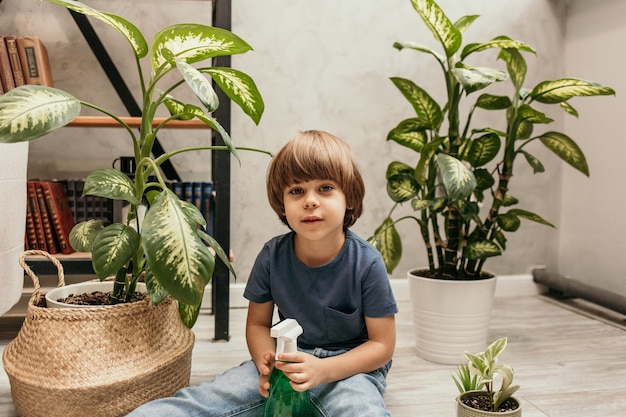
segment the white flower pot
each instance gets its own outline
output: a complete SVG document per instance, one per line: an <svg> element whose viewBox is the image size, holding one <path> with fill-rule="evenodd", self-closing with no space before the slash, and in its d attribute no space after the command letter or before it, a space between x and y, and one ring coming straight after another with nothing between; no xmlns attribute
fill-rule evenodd
<svg viewBox="0 0 626 417"><path fill-rule="evenodd" d="M47 292L45 296L46 303L46 307L51 308L89 308L100 307L102 306L69 304L57 301L59 299L65 298L72 294L77 294L90 293L98 291L105 292L112 292L114 281L95 282L85 282L67 285L55 288ZM137 283L137 291L142 292L147 292L145 285L145 283Z"/></svg>
<svg viewBox="0 0 626 417"><path fill-rule="evenodd" d="M496 281L496 277L469 281L436 279L421 277L415 274L418 270L408 272L416 350L419 356L433 362L447 364L458 364L465 360L464 352L481 352L487 347L489 322L492 308Z"/></svg>

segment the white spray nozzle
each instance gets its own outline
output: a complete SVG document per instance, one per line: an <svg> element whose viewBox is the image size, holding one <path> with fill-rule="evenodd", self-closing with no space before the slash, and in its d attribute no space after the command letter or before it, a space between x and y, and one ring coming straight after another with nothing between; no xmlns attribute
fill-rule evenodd
<svg viewBox="0 0 626 417"><path fill-rule="evenodd" d="M285 319L271 328L270 332L271 336L277 339L276 354L275 360L278 360L278 355L282 353L292 353L297 351L297 337L303 333L302 328L295 319Z"/></svg>

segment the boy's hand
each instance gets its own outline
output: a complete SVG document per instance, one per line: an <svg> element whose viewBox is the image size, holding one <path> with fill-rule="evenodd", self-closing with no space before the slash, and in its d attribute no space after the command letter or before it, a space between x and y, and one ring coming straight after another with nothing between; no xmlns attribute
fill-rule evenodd
<svg viewBox="0 0 626 417"><path fill-rule="evenodd" d="M263 355L263 362L257 365L260 374L259 379L259 386L258 390L261 395L266 398L269 396L269 391L270 385L269 380L269 376L274 365L274 353L267 353Z"/></svg>
<svg viewBox="0 0 626 417"><path fill-rule="evenodd" d="M326 382L326 372L323 361L315 356L304 352L295 352L293 353L284 353L279 355L279 359L275 362L274 366L283 372L291 381L290 385L296 391L302 392L308 390Z"/></svg>

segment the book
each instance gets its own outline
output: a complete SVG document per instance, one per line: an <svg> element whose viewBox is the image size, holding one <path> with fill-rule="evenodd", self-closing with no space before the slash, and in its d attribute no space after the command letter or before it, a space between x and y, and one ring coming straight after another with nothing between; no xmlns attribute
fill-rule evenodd
<svg viewBox="0 0 626 417"><path fill-rule="evenodd" d="M46 47L38 37L34 36L18 36L16 39L17 47L23 74L24 76L25 84L34 84L53 87L53 82L50 64Z"/></svg>
<svg viewBox="0 0 626 417"><path fill-rule="evenodd" d="M44 197L43 187L41 182L36 182L35 185L36 192L38 205L43 226L44 236L46 241L47 253L54 254L58 253L57 246L55 239L55 233L52 227L52 220L47 207L46 201Z"/></svg>
<svg viewBox="0 0 626 417"><path fill-rule="evenodd" d="M203 182L203 214L207 223L206 230L209 235L214 236L214 205L213 182Z"/></svg>
<svg viewBox="0 0 626 417"><path fill-rule="evenodd" d="M13 79L16 87L20 86L25 84L25 82L20 60L17 45L17 41L15 36L5 36L5 40L8 53L13 75Z"/></svg>
<svg viewBox="0 0 626 417"><path fill-rule="evenodd" d="M25 233L26 237L25 244L28 249L38 249L37 236L36 238L35 224L33 218L32 207L28 197L28 191L27 193L26 216L26 229Z"/></svg>
<svg viewBox="0 0 626 417"><path fill-rule="evenodd" d="M43 225L36 193L36 181L27 181L27 195L28 201L31 207L31 211L33 218L34 224L37 243L37 248L40 250L47 251L47 247L45 237Z"/></svg>
<svg viewBox="0 0 626 417"><path fill-rule="evenodd" d="M55 231L61 253L66 254L73 253L74 251L69 242L69 235L75 224L69 205L65 188L63 184L59 182L46 181L41 183L43 190L47 208L50 214Z"/></svg>
<svg viewBox="0 0 626 417"><path fill-rule="evenodd" d="M0 82L2 85L4 92L7 92L15 87L11 65L5 40L3 35L0 35Z"/></svg>

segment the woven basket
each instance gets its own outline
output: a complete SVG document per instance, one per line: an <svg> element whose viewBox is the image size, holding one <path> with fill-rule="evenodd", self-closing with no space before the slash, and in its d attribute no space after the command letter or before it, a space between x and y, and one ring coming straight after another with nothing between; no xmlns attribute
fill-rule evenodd
<svg viewBox="0 0 626 417"><path fill-rule="evenodd" d="M23 325L16 338L9 343L3 354L3 364L9 379L13 401L20 417L93 417L123 416L145 402L174 394L178 389L190 385L191 355L194 342L194 333L182 324L177 311L177 303L169 297L157 307L148 300L111 306L100 306L89 309L52 309L39 306L45 304L37 277L23 260L26 255L44 255L58 268L59 286L64 285L63 270L58 260L44 251L25 251L19 262L34 282L34 289Z"/></svg>

